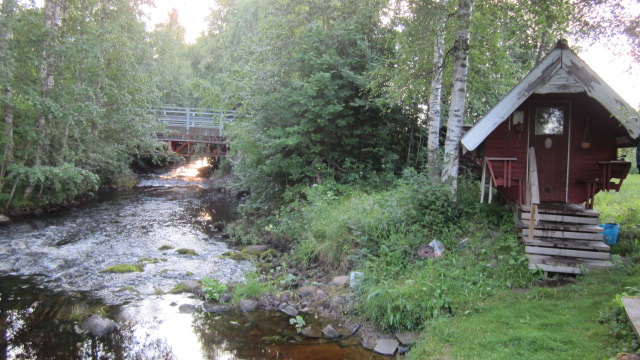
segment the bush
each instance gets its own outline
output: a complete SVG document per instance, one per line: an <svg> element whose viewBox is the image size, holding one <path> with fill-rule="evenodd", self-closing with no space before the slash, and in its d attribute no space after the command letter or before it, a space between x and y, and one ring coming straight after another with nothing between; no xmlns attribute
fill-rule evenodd
<svg viewBox="0 0 640 360"><path fill-rule="evenodd" d="M213 300L218 301L223 293L227 290L227 286L214 279L208 278L210 277L206 277L202 279L202 289L205 295L205 300Z"/></svg>

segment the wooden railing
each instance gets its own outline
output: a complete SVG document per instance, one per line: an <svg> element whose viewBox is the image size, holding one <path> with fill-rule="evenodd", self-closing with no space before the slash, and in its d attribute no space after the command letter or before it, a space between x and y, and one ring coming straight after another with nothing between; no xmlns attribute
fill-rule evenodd
<svg viewBox="0 0 640 360"><path fill-rule="evenodd" d="M225 125L233 121L236 115L236 110L230 110L206 109L179 107L163 107L156 109L152 109L151 112L156 118L168 127L177 128L182 128L188 133L191 128L210 129L217 129L221 135L224 134Z"/></svg>
<svg viewBox="0 0 640 360"><path fill-rule="evenodd" d="M539 217L537 212L537 208L540 203L539 189L536 157L534 148L530 147L528 154L528 180L529 186L527 189L527 203L530 207L530 214L531 212L529 223L529 240L533 240L534 229L538 222Z"/></svg>

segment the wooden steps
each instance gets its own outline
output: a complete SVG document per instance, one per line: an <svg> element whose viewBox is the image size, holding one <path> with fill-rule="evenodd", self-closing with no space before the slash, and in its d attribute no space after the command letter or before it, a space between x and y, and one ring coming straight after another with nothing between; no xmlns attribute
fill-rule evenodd
<svg viewBox="0 0 640 360"><path fill-rule="evenodd" d="M528 235L531 216L529 207L524 206L520 208L520 222L526 226L520 233L525 245L525 251L529 260L529 268L533 270L539 269L546 272L556 272L576 274L580 274L589 269L601 269L611 266L610 247L604 243L603 229L597 226L599 213L593 210L583 208L574 204L542 204L538 209L537 224L534 223L533 236Z"/></svg>

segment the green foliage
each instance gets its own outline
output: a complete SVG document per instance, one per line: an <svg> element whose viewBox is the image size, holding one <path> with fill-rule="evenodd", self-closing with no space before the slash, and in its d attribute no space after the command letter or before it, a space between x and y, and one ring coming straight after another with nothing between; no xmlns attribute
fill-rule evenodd
<svg viewBox="0 0 640 360"><path fill-rule="evenodd" d="M168 245L163 245L159 247L158 250L160 250L160 251L173 249L175 247Z"/></svg>
<svg viewBox="0 0 640 360"><path fill-rule="evenodd" d="M16 207L41 206L52 204L57 204L66 202L74 198L91 192L97 190L99 182L98 176L90 171L79 168L67 163L60 166L49 166L29 167L13 164L8 167L8 175L4 180L9 189L15 188L18 193L22 191L30 184L36 184L37 192L33 193L30 198L14 197L11 204ZM10 194L0 194L0 198L7 202L11 201Z"/></svg>
<svg viewBox="0 0 640 360"><path fill-rule="evenodd" d="M296 316L296 317L289 319L290 324L294 325L296 329L296 330L299 334L302 330L302 329L306 324L304 320L300 315Z"/></svg>
<svg viewBox="0 0 640 360"><path fill-rule="evenodd" d="M128 264L124 263L126 264L118 264L108 267L101 272L119 273L138 272L142 272L143 270L142 266L132 264Z"/></svg>
<svg viewBox="0 0 640 360"><path fill-rule="evenodd" d="M227 290L227 286L214 279L208 277L202 278L202 289L205 295L205 299L218 301L223 293Z"/></svg>
<svg viewBox="0 0 640 360"><path fill-rule="evenodd" d="M260 281L260 275L255 272L250 272L245 275L245 281L242 283L235 287L232 301L237 304L242 299L258 299L262 294L267 293L270 289L269 285Z"/></svg>

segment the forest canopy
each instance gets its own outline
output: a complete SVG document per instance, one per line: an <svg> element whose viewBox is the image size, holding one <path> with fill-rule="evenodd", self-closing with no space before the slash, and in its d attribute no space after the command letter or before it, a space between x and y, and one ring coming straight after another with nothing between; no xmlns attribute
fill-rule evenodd
<svg viewBox="0 0 640 360"><path fill-rule="evenodd" d="M252 191L255 209L266 209L296 198L305 186L326 181L374 181L396 176L406 167L428 170L434 180L441 177L440 170L458 150L442 146L446 140L456 146L456 138L445 135L485 114L560 38L621 41L637 60L639 18L629 1L596 2L573 0L535 1L488 0L432 1L355 0L351 1L302 0L221 0L209 16L208 30L193 44L186 44L179 14L173 10L163 22L149 29L142 7L149 1L119 0L45 0L43 7L16 0L2 0L0 19L0 113L3 119L0 135L0 207L36 207L65 202L96 189L100 184L117 183L137 156L159 153L154 135L158 125L146 110L159 105L238 109L240 114L232 130L234 172L239 186ZM451 97L455 70L465 68L465 97L455 103Z"/></svg>

